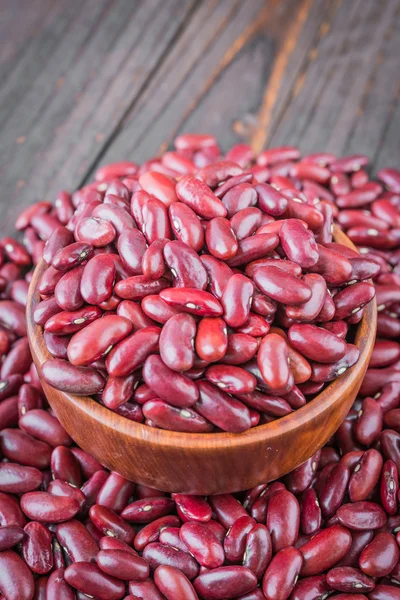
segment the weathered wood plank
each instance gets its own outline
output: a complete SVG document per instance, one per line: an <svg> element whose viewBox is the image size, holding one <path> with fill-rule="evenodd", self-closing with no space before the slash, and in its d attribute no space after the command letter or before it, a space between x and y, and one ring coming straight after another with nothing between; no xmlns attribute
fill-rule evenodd
<svg viewBox="0 0 400 600"><path fill-rule="evenodd" d="M8 225L22 205L44 196L53 197L61 187L74 188L86 173L87 167L103 146L164 55L194 5L194 1L170 0L167 4L161 0L134 1L130 0L101 1L89 0L75 14L75 18L69 20L64 14L58 19L54 19L46 30L49 37L55 36L54 32L66 27L59 24L68 19L68 34L64 32L42 71L24 92L28 96L15 108L2 133L2 189L6 197L16 199L8 208L4 227Z"/></svg>
<svg viewBox="0 0 400 600"><path fill-rule="evenodd" d="M299 78L301 85L294 86L292 99L275 130L268 140L269 145L296 144L305 152L324 150L339 153L362 151L373 156L385 129L390 106L397 91L393 61L400 53L400 39L394 40L388 39L388 32L398 24L398 2L389 0L377 3L373 0L356 0L350 3L342 2L332 20L319 37L312 52L312 60L305 64ZM382 86L388 95L382 98Z"/></svg>

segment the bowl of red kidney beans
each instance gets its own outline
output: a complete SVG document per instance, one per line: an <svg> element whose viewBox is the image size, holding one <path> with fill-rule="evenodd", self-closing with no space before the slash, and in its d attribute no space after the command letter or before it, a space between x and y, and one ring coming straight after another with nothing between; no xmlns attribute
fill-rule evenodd
<svg viewBox="0 0 400 600"><path fill-rule="evenodd" d="M236 146L223 157L212 136L183 136L176 139L176 149L140 167L124 162L99 169L95 182L74 194L60 193L54 207L45 201L27 208L17 220L16 229L23 232L23 243L8 236L0 241L0 344L2 358L0 376L0 593L8 600L76 598L166 600L315 600L328 597L340 600L397 600L400 596L400 529L398 472L400 460L400 172L390 168L379 171L376 182L369 179L367 157L360 155L341 159L326 153L302 157L296 148L269 149L255 158L248 146ZM212 432L227 431L206 412L213 399L195 398L191 382L238 400L250 413L250 427L269 421L268 412L245 404L256 394L293 402L292 391L307 404L327 382L339 377L352 343L351 333L372 297L371 278L378 307L377 338L366 375L348 416L324 447L286 476L239 493L207 496L160 492L109 471L72 441L47 403L26 337L25 307L34 265L43 259L47 265L41 286L42 304L36 316L53 359L41 375L52 385L68 392L90 394L110 410L159 429L167 422L175 432L186 412L195 411ZM333 220L346 232L360 254L344 249L330 238ZM325 283L323 302L315 318L308 318L318 295L310 276L319 274ZM149 327L155 335L151 346L148 334L135 342L135 353L119 346ZM232 362L232 357L249 348L249 339L231 336L250 336L256 352L245 361ZM195 203L196 189L204 184L211 191L204 208ZM226 367L236 367L255 377L255 388L236 396L238 385L250 385L251 378ZM46 329L46 323L63 313L76 312L57 324L68 331ZM140 357L141 363L132 374L117 370L129 367L125 356ZM260 208L260 196L267 207L286 204L282 214L270 215ZM96 326L88 340L73 337L85 331L80 325ZM129 398L117 407L107 407L107 385L110 398ZM335 336L325 345L314 331L321 329ZM197 258L208 272L204 288ZM293 259L302 244L303 267ZM324 216L318 228L313 221L317 211ZM189 247L184 257L174 241ZM128 272L136 255L138 273ZM177 199L169 204L173 182ZM255 209L263 214L254 226ZM165 391L156 378L163 373ZM183 377L172 381L169 370ZM278 373L272 355L280 357ZM108 318L110 327L95 325ZM238 185L243 190L225 198ZM234 320L248 315L242 326Z"/></svg>

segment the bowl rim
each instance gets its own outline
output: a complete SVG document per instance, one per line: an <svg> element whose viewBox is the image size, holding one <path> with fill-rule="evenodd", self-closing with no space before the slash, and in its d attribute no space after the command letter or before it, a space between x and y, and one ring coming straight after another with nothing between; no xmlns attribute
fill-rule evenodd
<svg viewBox="0 0 400 600"><path fill-rule="evenodd" d="M358 325L354 343L360 350L359 358L356 364L335 380L331 382L318 394L303 406L286 415L271 422L253 427L242 433L219 432L215 433L194 433L173 431L156 428L130 420L110 410L89 396L81 396L60 391L46 382L46 386L63 395L78 410L83 412L94 421L120 432L131 439L133 444L136 440L146 441L165 448L170 447L201 450L218 449L231 446L246 448L251 445L264 442L269 439L292 433L327 410L330 404L338 403L345 392L356 384L363 371L372 351L376 333L377 317L376 301L375 297L365 308L363 317ZM28 338L33 358L40 378L42 364L49 359L54 358L46 348L42 328L33 321L33 312L40 299L37 287L41 275L48 266L42 258L37 264L30 284L26 309ZM339 227L334 225L334 240L352 249L356 248Z"/></svg>

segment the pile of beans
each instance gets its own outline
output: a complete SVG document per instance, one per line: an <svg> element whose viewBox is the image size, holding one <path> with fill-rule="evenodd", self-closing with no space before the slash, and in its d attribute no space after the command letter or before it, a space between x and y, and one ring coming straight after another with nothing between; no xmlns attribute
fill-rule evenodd
<svg viewBox="0 0 400 600"><path fill-rule="evenodd" d="M400 172L388 168L378 173L380 184L368 180L365 156L337 159L326 153L300 160L296 148L264 151L254 162L250 149L239 145L225 156L259 179L306 196L312 204L324 199L335 217L361 251L362 259L348 255L352 265L380 265L373 278L379 307L378 336L367 374L349 415L326 446L283 479L237 494L205 497L163 493L129 481L104 469L95 459L74 444L48 406L28 349L24 312L32 265L50 251L44 240L73 217L78 198L61 193L54 209L46 201L29 208L17 219L17 229L24 230L23 244L9 237L0 241L0 264L0 450L0 597L6 600L204 600L325 600L400 600L400 497L398 476L400 467L400 314ZM185 136L176 140L177 150L140 168L128 163L104 167L97 173L97 182L82 195L109 190L108 180L117 177L127 181L150 171L169 176L194 164L203 170L220 156L212 137ZM124 415L138 420L142 402L128 400ZM57 357L66 336L45 334ZM92 323L115 317L112 307L123 305L114 294L106 300L110 314ZM281 302L276 311L291 329ZM87 267L77 264L68 274L80 273ZM124 209L116 213L129 215L116 199L109 205ZM118 269L125 268L119 250ZM49 267L48 271L57 279L57 269ZM102 377L103 365L97 365L98 377ZM50 291L48 305L56 305ZM212 276L211 281L216 286L219 278ZM95 200L97 206L109 204Z"/></svg>
<svg viewBox="0 0 400 600"><path fill-rule="evenodd" d="M128 162L106 166L96 172L96 180L72 195L61 193L54 209L42 203L28 209L18 226L46 241L42 254L48 266L38 284L42 300L34 313L35 322L44 328L46 345L53 356L42 368L44 379L59 390L93 396L110 409L151 426L178 431L203 433L223 431L237 433L283 416L304 405L326 384L344 373L359 358L359 349L347 340L362 317L364 307L375 295L374 286L366 280L379 274L380 263L368 253L362 255L332 240L332 224L339 207L371 204L390 218L396 208L384 197L382 184L363 180L360 169L351 180L345 172L365 164L365 157L353 157L343 162L328 154L302 157L293 147L266 151L255 158L248 146L237 146L222 157L213 136L181 136L175 142L176 150L140 167ZM376 217L381 234L372 236L372 225L364 232L351 209L343 211L349 235L356 243L367 244L370 236L374 247L393 247L400 238L400 226L387 233L388 222Z"/></svg>

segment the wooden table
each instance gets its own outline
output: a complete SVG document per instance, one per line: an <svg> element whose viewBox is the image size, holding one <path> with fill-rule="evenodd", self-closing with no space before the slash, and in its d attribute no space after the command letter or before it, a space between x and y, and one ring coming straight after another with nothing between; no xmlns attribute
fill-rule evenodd
<svg viewBox="0 0 400 600"><path fill-rule="evenodd" d="M86 181L98 164L123 159L143 161L167 146L178 133L186 131L214 132L225 148L238 141L250 142L257 151L268 145L297 144L304 152L324 150L342 153L364 152L370 156L375 169L385 165L399 167L400 109L399 96L400 0L3 0L0 7L0 118L1 232L11 231L16 214L24 206L38 199L53 199L60 189L72 190Z"/></svg>

